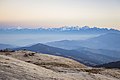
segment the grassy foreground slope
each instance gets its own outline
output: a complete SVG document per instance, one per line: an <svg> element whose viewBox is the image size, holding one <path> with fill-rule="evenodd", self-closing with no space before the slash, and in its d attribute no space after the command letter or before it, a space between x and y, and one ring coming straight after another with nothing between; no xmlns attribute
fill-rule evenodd
<svg viewBox="0 0 120 80"><path fill-rule="evenodd" d="M13 52L0 52L0 80L119 80L120 78L120 70L118 69L112 69L94 68L89 68L86 66L75 61L70 59L57 56L55 56L44 54L40 54L29 51L17 51Z"/></svg>

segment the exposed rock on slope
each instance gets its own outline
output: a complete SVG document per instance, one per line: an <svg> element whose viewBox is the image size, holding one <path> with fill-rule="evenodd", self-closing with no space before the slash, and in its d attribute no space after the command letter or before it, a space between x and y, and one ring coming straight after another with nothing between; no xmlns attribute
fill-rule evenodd
<svg viewBox="0 0 120 80"><path fill-rule="evenodd" d="M61 57L44 54L40 54L28 51L18 51L14 52L0 52L0 80L34 80L119 80L120 78L120 70L118 69L112 69L94 68L89 68L84 65L77 62L73 60Z"/></svg>

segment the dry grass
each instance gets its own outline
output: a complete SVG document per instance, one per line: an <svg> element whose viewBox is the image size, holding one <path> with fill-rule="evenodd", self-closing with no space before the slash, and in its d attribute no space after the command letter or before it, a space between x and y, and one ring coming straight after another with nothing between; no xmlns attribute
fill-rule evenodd
<svg viewBox="0 0 120 80"><path fill-rule="evenodd" d="M40 54L28 51L17 51L15 52L0 52L0 80L119 80L120 78L120 71L118 68L117 70L113 69L93 68L89 68L84 65L79 63L76 61L70 59L57 56L55 56L44 54Z"/></svg>

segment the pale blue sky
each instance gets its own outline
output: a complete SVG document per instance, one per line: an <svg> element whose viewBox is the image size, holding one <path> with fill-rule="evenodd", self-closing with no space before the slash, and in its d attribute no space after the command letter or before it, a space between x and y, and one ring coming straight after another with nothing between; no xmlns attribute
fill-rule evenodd
<svg viewBox="0 0 120 80"><path fill-rule="evenodd" d="M120 29L120 0L0 0L0 23L20 24L25 25L32 25L32 27L36 27L33 25L37 25L51 27L58 27L67 25L70 26L75 25L82 26L86 25L91 26L103 27L107 27L111 28Z"/></svg>

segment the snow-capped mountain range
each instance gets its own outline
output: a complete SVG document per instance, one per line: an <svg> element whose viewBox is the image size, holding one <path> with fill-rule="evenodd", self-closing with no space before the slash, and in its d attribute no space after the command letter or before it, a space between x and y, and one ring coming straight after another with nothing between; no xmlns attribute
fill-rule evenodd
<svg viewBox="0 0 120 80"><path fill-rule="evenodd" d="M23 28L19 26L20 27L14 28L2 28L0 29L0 33L57 33L55 32L59 33L63 32L61 33L96 33L94 34L101 33L111 32L109 33L114 32L118 32L116 33L120 32L119 30L105 28L101 28L93 27L92 28L88 26L78 27L80 26L69 26L71 27L67 26L56 28L46 28L42 27L33 29L29 28Z"/></svg>

